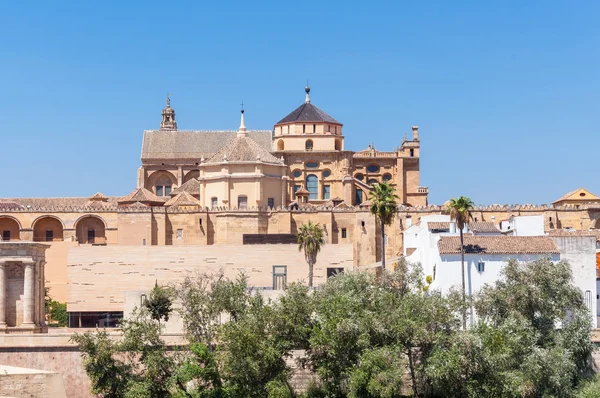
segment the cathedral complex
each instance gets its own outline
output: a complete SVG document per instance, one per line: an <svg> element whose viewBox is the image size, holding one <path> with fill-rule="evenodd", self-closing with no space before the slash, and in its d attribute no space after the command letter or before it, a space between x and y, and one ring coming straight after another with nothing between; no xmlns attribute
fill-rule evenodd
<svg viewBox="0 0 600 398"><path fill-rule="evenodd" d="M0 245L0 327L15 327L36 321L42 327L43 317L39 314L40 296L30 287L45 281L52 297L67 304L71 327L114 326L125 310L155 283L172 283L193 272L223 272L230 277L245 272L251 285L265 289L279 290L289 282L306 279L306 264L303 254L298 252L295 235L300 225L310 220L323 225L326 242L315 267L315 284L323 281L331 274L360 266L368 266L381 260L381 239L387 240L386 257L392 261L403 253L403 231L425 216L444 213L444 206L428 205L428 188L420 185L420 140L418 127L412 127L412 137L402 139L392 151L379 151L372 145L358 152L345 149L344 125L311 102L310 88L306 86L304 102L268 130L247 130L243 109L238 131L179 130L174 109L168 97L158 129L143 131L141 165L137 172L137 184L132 180L132 192L122 197L107 197L101 193L79 198L0 198L0 239L11 243L34 241L47 246L26 250L45 251L45 261L26 252L29 259L21 261L17 255L3 261ZM473 213L474 221L501 222L517 215L543 215L545 231L565 229L596 229L600 227L600 198L583 189L569 193L549 206L522 205L477 207ZM369 209L369 188L379 181L390 181L396 189L400 211L383 237ZM15 253L22 249L10 246Z"/></svg>

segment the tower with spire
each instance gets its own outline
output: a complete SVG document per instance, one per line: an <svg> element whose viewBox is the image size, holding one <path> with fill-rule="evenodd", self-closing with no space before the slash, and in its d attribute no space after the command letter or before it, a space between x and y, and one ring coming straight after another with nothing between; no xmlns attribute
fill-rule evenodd
<svg viewBox="0 0 600 398"><path fill-rule="evenodd" d="M170 94L168 94L166 100L166 106L162 112L162 118L160 126L160 131L177 131L177 124L175 118L175 112L173 108L171 108L170 101Z"/></svg>

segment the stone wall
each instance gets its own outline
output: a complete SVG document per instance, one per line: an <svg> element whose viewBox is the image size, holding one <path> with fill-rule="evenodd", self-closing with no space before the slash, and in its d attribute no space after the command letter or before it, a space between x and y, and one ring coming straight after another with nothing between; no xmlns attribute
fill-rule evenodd
<svg viewBox="0 0 600 398"><path fill-rule="evenodd" d="M0 396L6 397L23 398L44 398L48 397L57 398L62 398L66 396L62 378L59 373L0 365Z"/></svg>

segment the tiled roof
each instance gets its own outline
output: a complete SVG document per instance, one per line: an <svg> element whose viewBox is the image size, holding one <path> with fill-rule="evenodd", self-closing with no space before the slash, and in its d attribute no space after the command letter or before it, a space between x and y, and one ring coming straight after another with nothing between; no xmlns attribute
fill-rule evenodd
<svg viewBox="0 0 600 398"><path fill-rule="evenodd" d="M169 207L170 206L198 206L202 203L187 192L184 192L177 195L166 202L165 206Z"/></svg>
<svg viewBox="0 0 600 398"><path fill-rule="evenodd" d="M304 103L301 105L277 123L278 124L298 122L308 122L327 123L342 124L336 120L320 109L311 103Z"/></svg>
<svg viewBox="0 0 600 398"><path fill-rule="evenodd" d="M208 164L221 163L225 160L228 162L255 162L258 160L265 163L281 164L280 160L275 157L266 149L262 147L251 138L249 137L238 137L236 136L205 162Z"/></svg>
<svg viewBox="0 0 600 398"><path fill-rule="evenodd" d="M124 197L120 198L118 201L119 204L132 204L136 202L145 203L162 204L166 201L165 198L160 197L156 195L152 192L145 188L139 187L129 194Z"/></svg>
<svg viewBox="0 0 600 398"><path fill-rule="evenodd" d="M597 241L600 241L600 230L565 230L562 229L558 230L550 230L549 233L550 236L595 236Z"/></svg>
<svg viewBox="0 0 600 398"><path fill-rule="evenodd" d="M477 222L478 221L469 223L469 229L472 231L476 233L500 233L500 231L495 225L493 222L483 222L481 221Z"/></svg>
<svg viewBox="0 0 600 398"><path fill-rule="evenodd" d="M298 195L298 194L303 195L307 195L311 193L301 185L301 188L296 191L295 194Z"/></svg>
<svg viewBox="0 0 600 398"><path fill-rule="evenodd" d="M580 201L584 202L592 200L595 201L600 201L600 198L584 188L580 188L566 194L557 200L552 203L554 204L559 203L565 201Z"/></svg>
<svg viewBox="0 0 600 398"><path fill-rule="evenodd" d="M428 228L430 230L449 230L450 228L450 222L427 222Z"/></svg>
<svg viewBox="0 0 600 398"><path fill-rule="evenodd" d="M0 209L18 209L23 207L23 206L16 202L12 201L4 201L0 200Z"/></svg>
<svg viewBox="0 0 600 398"><path fill-rule="evenodd" d="M171 131L145 130L142 145L142 160L165 159L194 159L198 161L203 157L207 159L217 152L227 143L236 137L238 131ZM264 130L266 131L248 131L248 136L254 140L260 147L267 151L271 151L272 139L272 131Z"/></svg>
<svg viewBox="0 0 600 398"><path fill-rule="evenodd" d="M465 253L472 254L559 254L559 250L551 237L543 236L464 236ZM440 254L460 254L460 237L456 236L442 236L438 242L438 246Z"/></svg>
<svg viewBox="0 0 600 398"><path fill-rule="evenodd" d="M99 192L97 192L97 193L90 197L89 200L93 201L95 200L100 201L104 201L108 200L108 197L103 194Z"/></svg>
<svg viewBox="0 0 600 398"><path fill-rule="evenodd" d="M170 194L171 196L175 196L183 192L187 192L191 194L192 195L199 195L200 193L200 183L198 179L194 178L192 178L183 184L179 187L173 190Z"/></svg>
<svg viewBox="0 0 600 398"><path fill-rule="evenodd" d="M57 209L62 208L79 208L86 207L92 204L89 197L61 197L57 198L12 198L0 199L0 201L5 203L9 202L18 204L24 207L29 207L34 209L39 208L53 208ZM105 207L116 206L118 197L108 197L105 203ZM94 203L100 202L98 201Z"/></svg>

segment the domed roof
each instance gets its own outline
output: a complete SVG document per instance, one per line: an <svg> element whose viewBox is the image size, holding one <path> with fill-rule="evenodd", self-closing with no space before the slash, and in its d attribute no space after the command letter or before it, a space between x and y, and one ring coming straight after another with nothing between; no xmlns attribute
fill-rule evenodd
<svg viewBox="0 0 600 398"><path fill-rule="evenodd" d="M305 90L306 92L306 101L276 124L299 122L327 123L342 124L336 120L325 112L311 103L309 95L310 91L310 87L307 86Z"/></svg>

